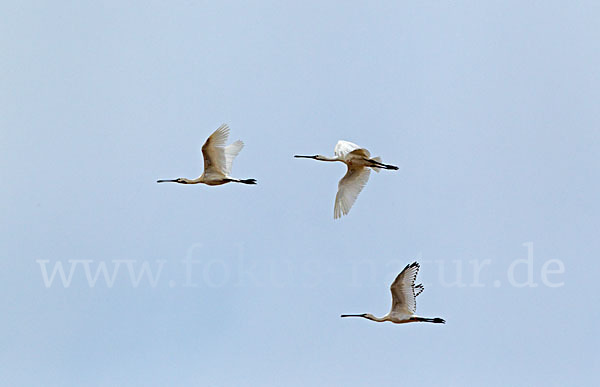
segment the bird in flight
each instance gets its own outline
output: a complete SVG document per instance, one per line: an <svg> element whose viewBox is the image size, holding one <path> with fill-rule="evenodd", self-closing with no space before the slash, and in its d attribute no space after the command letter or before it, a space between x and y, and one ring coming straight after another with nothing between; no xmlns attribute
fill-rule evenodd
<svg viewBox="0 0 600 387"><path fill-rule="evenodd" d="M341 317L360 317L379 322L389 321L393 323L400 324L414 322L421 322L440 323L445 324L445 320L439 317L431 318L420 317L415 315L416 309L416 298L424 289L422 284L415 285L416 278L420 265L416 262L406 266L400 274L395 279L390 288L392 295L392 306L390 312L386 315L380 318L376 317L371 314L349 314L341 315Z"/></svg>
<svg viewBox="0 0 600 387"><path fill-rule="evenodd" d="M168 180L157 180L157 183L170 182L185 184L195 184L220 185L232 182L247 184L256 184L256 179L237 179L230 176L233 159L237 156L244 146L243 142L239 140L225 147L229 134L229 126L223 123L215 132L211 134L202 147L202 151L204 160L204 171L201 176L195 179L180 178Z"/></svg>
<svg viewBox="0 0 600 387"><path fill-rule="evenodd" d="M371 158L368 150L348 141L339 140L334 149L334 157L328 157L320 155L309 156L299 155L295 155L296 158L308 158L323 161L328 161L332 162L339 161L345 163L348 169L344 177L338 182L338 190L335 201L334 210L334 219L338 219L343 215L347 215L359 194L368 181L371 168L377 172L381 169L399 170L397 166L383 164L380 157Z"/></svg>

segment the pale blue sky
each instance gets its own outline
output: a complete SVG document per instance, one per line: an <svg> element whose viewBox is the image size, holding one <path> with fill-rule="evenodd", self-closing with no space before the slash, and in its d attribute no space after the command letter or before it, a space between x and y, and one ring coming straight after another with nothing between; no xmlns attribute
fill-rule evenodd
<svg viewBox="0 0 600 387"><path fill-rule="evenodd" d="M190 1L89 2L4 1L0 6L0 90L1 234L0 384L63 386L163 385L244 386L420 385L553 386L594 384L599 365L599 221L600 83L599 2L566 1L204 2ZM333 199L345 166L292 158L294 154L331 154L337 139L354 141L401 169L373 175L347 218L333 221ZM258 186L230 185L219 187L155 184L156 178L195 177L201 173L200 145L224 121L231 126L231 141L241 139L247 144L233 165L233 176L258 179ZM419 315L446 318L447 324L392 325L338 318L341 313L386 314L390 306L389 283L404 265L418 259L423 265L418 279L427 287L417 302ZM69 260L91 260L91 268L125 259L112 287L101 280L91 289L80 264L67 288L57 280L47 289L37 260L69 267ZM539 286L518 288L508 284L510 264L528 257L527 242L533 243L533 280ZM136 288L129 279L126 265L157 267L159 259L163 267L155 287L144 277ZM565 285L554 288L542 284L541 269L547 260L560 260L566 271L548 277ZM198 287L184 287L186 257L201 261L193 266L192 280ZM470 261L487 262L476 288ZM527 279L524 263L514 271L519 283ZM464 287L452 285L458 265Z"/></svg>

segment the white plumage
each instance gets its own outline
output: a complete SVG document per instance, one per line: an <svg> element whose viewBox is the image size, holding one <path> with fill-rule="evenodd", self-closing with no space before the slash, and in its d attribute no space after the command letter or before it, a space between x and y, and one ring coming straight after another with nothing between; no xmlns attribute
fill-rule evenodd
<svg viewBox="0 0 600 387"><path fill-rule="evenodd" d="M392 304L390 312L385 316L380 318L376 317L371 314L351 314L341 315L341 317L360 317L379 322L389 321L398 324L413 322L445 323L444 319L438 317L434 318L428 318L416 316L416 298L424 289L422 284L415 285L416 279L420 266L417 262L413 262L405 267L398 275L390 287L392 298Z"/></svg>
<svg viewBox="0 0 600 387"><path fill-rule="evenodd" d="M229 126L223 123L216 131L211 134L202 147L202 151L204 160L204 172L199 178L195 179L180 178L171 180L158 180L157 183L168 182L173 182L183 184L197 184L201 183L209 185L221 185L226 183L233 182L248 184L256 184L256 179L237 179L230 176L233 161L242 149L245 144L239 140L225 147L229 134Z"/></svg>
<svg viewBox="0 0 600 387"><path fill-rule="evenodd" d="M371 168L377 172L381 169L386 169L397 170L398 167L391 165L383 164L380 157L371 158L370 153L368 150L348 141L339 140L334 149L334 157L328 157L320 155L310 156L294 155L298 158L309 158L321 161L340 161L347 165L347 172L339 182L334 207L334 220L348 214L360 193L368 181Z"/></svg>

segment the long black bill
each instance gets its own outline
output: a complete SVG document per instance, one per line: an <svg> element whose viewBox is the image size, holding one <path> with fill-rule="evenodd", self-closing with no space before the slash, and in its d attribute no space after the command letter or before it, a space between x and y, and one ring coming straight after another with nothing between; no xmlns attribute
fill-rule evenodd
<svg viewBox="0 0 600 387"><path fill-rule="evenodd" d="M157 183L172 182L177 182L177 180L176 179L172 179L170 180L157 180Z"/></svg>
<svg viewBox="0 0 600 387"><path fill-rule="evenodd" d="M362 314L342 314L344 315L339 316L343 318L344 317L364 317L364 315Z"/></svg>
<svg viewBox="0 0 600 387"><path fill-rule="evenodd" d="M295 158L304 158L315 159L316 157L316 156L300 155L294 155Z"/></svg>

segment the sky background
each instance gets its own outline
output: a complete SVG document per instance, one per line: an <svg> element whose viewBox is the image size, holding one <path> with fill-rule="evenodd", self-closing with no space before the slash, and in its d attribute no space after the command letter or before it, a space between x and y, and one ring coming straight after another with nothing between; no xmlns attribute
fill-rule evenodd
<svg viewBox="0 0 600 387"><path fill-rule="evenodd" d="M525 386L593 385L600 365L599 205L600 129L600 3L593 1L312 1L205 2L191 1L5 1L0 4L0 215L0 303L0 385L109 386L119 385L280 386L448 385ZM374 174L347 217L333 221L333 200L346 166L292 158L293 154L331 154L338 139L353 141L401 169ZM202 172L201 144L222 122L231 125L231 142L240 138L247 144L233 164L233 177L258 179L258 185L192 186L154 183L159 178L196 177ZM389 284L405 265L415 260L423 264L417 280L426 284L416 309L421 316L446 318L447 324L380 324L361 319L340 319L340 313L386 314L390 306ZM41 267L70 266L69 260L87 260L93 273L100 264L121 265L111 286L101 278L91 287L79 263L66 287L57 279L47 288ZM138 270L145 264L160 275L153 284L144 276L135 287L126 269ZM546 261L559 260L565 272L547 276L556 287L544 285L541 271ZM529 256L533 286L516 287L508 279L512 264L517 285L527 281ZM472 265L487 263L475 281ZM183 260L199 260L186 272Z"/></svg>

